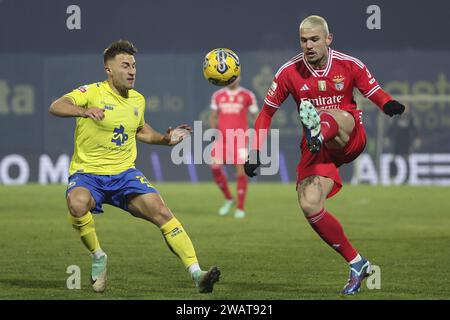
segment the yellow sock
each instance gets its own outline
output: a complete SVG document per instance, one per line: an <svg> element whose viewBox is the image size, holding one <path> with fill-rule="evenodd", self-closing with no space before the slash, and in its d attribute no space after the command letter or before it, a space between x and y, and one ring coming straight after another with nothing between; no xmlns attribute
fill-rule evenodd
<svg viewBox="0 0 450 320"><path fill-rule="evenodd" d="M99 241L98 241L95 229L95 223L92 214L88 211L85 215L79 218L73 217L69 212L69 220L74 228L79 234L83 243L88 250L92 253L100 249Z"/></svg>
<svg viewBox="0 0 450 320"><path fill-rule="evenodd" d="M186 268L187 268L193 264L198 262L196 255L195 250L191 241L189 237L179 221L174 217L166 223L160 228L165 238L166 242L173 253L179 257Z"/></svg>

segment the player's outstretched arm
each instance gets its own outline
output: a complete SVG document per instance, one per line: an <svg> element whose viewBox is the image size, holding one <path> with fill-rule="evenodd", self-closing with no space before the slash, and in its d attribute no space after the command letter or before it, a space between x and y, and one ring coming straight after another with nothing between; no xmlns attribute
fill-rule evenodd
<svg viewBox="0 0 450 320"><path fill-rule="evenodd" d="M244 170L247 176L252 177L256 176L256 170L261 164L260 162L259 151L266 139L267 138L268 130L270 127L273 116L277 110L277 109L264 104L255 122L255 142L250 151L249 156L247 160L244 165Z"/></svg>
<svg viewBox="0 0 450 320"><path fill-rule="evenodd" d="M395 100L391 100L389 101L383 105L383 112L391 117L395 115L399 115L403 113L405 110L405 106L399 102Z"/></svg>
<svg viewBox="0 0 450 320"><path fill-rule="evenodd" d="M186 124L180 125L173 129L169 127L164 135L155 130L146 122L145 125L137 131L136 136L137 140L149 144L166 145L171 146L175 145L179 143L187 136L192 132L192 128Z"/></svg>
<svg viewBox="0 0 450 320"><path fill-rule="evenodd" d="M62 117L76 117L91 118L95 120L99 121L103 120L104 116L104 110L100 108L93 107L89 108L85 108L75 105L70 98L66 97L61 97L52 103L49 108L49 113L55 116Z"/></svg>
<svg viewBox="0 0 450 320"><path fill-rule="evenodd" d="M384 90L380 88L373 94L369 97L369 101L370 100L378 106L383 112L391 117L395 115L399 115L403 113L405 109L405 106L399 102L395 100L386 92Z"/></svg>
<svg viewBox="0 0 450 320"><path fill-rule="evenodd" d="M395 115L399 115L403 113L405 109L405 106L399 102L393 99L390 94L383 90L375 79L365 66L358 65L354 64L356 76L355 79L355 84L361 93L380 108L383 112L391 117Z"/></svg>

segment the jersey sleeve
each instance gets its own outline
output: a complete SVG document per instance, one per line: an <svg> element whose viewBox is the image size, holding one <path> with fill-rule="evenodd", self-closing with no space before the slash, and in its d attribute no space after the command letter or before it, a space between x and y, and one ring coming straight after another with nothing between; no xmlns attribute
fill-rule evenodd
<svg viewBox="0 0 450 320"><path fill-rule="evenodd" d="M358 60L357 62L354 62L353 66L355 74L355 85L358 89L363 95L364 97L369 98L377 91L381 88L376 80L369 71L365 65Z"/></svg>
<svg viewBox="0 0 450 320"><path fill-rule="evenodd" d="M276 108L279 108L281 104L285 101L289 94L289 91L287 85L286 74L286 70L281 71L283 72L278 72L275 76L270 87L267 92L264 102L269 106Z"/></svg>
<svg viewBox="0 0 450 320"><path fill-rule="evenodd" d="M249 92L249 111L251 114L255 114L259 112L259 110L256 97L254 93L253 92Z"/></svg>
<svg viewBox="0 0 450 320"><path fill-rule="evenodd" d="M145 115L146 105L146 101L144 97L142 97L141 108L142 111L141 114L138 126L138 129L140 129L144 127L145 123Z"/></svg>
<svg viewBox="0 0 450 320"><path fill-rule="evenodd" d="M72 91L63 96L70 98L74 104L80 107L87 107L89 103L90 97L91 97L93 92L92 91L94 90L92 85L83 85Z"/></svg>

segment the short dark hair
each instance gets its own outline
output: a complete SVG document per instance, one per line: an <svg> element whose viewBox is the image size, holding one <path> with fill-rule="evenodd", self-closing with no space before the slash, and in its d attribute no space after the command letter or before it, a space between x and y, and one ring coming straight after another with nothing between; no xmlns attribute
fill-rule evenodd
<svg viewBox="0 0 450 320"><path fill-rule="evenodd" d="M126 54L133 55L137 53L137 49L130 41L121 39L110 44L104 51L104 63L105 63L109 60L114 58L116 55L124 53Z"/></svg>

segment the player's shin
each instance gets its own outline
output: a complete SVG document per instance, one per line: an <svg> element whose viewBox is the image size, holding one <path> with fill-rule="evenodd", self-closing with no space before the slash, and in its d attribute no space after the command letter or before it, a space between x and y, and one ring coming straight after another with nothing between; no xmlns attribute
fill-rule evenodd
<svg viewBox="0 0 450 320"><path fill-rule="evenodd" d="M246 175L239 175L237 178L237 196L238 200L237 204L237 208L241 210L244 210L244 205L247 189L248 179Z"/></svg>
<svg viewBox="0 0 450 320"><path fill-rule="evenodd" d="M196 271L197 271L198 263L194 247L189 237L179 221L175 218L173 218L159 228L164 236L166 242L170 249L175 255L179 257L182 262L191 274Z"/></svg>
<svg viewBox="0 0 450 320"><path fill-rule="evenodd" d="M97 254L101 250L99 242L97 237L95 227L95 223L92 214L88 211L84 216L80 217L74 217L69 212L68 216L69 220L73 227L78 233L84 246L93 254Z"/></svg>
<svg viewBox="0 0 450 320"><path fill-rule="evenodd" d="M216 183L219 187L224 195L225 199L229 200L233 199L227 183L227 179L225 175L221 166L212 166L211 168L214 179Z"/></svg>
<svg viewBox="0 0 450 320"><path fill-rule="evenodd" d="M322 112L321 114L320 112L321 132L322 138L323 143L327 142L333 139L338 135L339 131L339 125L334 117L330 114L326 112Z"/></svg>
<svg viewBox="0 0 450 320"><path fill-rule="evenodd" d="M348 262L350 262L357 257L358 253L351 244L347 238L341 225L337 219L332 215L324 208L317 213L311 216L307 217L308 221L312 227L321 238L331 247L341 254L342 257Z"/></svg>

